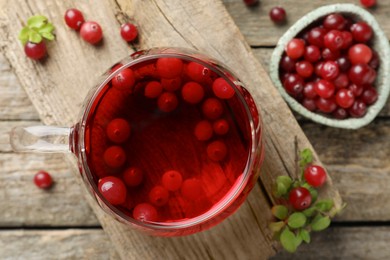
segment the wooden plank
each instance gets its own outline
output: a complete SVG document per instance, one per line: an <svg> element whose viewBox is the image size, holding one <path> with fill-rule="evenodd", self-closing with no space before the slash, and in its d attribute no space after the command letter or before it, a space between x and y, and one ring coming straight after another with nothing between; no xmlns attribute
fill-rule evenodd
<svg viewBox="0 0 390 260"><path fill-rule="evenodd" d="M254 7L246 7L243 1L229 0L222 0L237 25L251 46L275 46L278 40L289 27L307 13L319 7L330 4L340 3L340 0L302 0L298 2L294 1L282 1L276 2L272 0L261 0L259 5ZM369 10L376 18L388 37L390 37L390 24L387 22L390 9L390 1L377 1L377 7ZM270 19L268 15L271 8L278 5L281 6L286 10L288 22L283 25L275 25ZM359 5L359 1L355 0L344 0L343 3L351 3Z"/></svg>
<svg viewBox="0 0 390 260"><path fill-rule="evenodd" d="M158 45L180 45L199 49L220 59L232 67L237 64L243 65L237 71L248 85L255 98L262 108L265 122L267 159L263 169L263 185L269 189L275 175L293 173L294 159L293 139L297 135L302 147L311 147L283 101L272 85L264 70L256 60L232 21L219 1L199 1L195 3L183 3L179 1L166 1L119 1L119 7L113 1L102 1L98 3L88 3L88 8L72 5L88 11L87 15L99 21L104 28L116 28L124 13L130 15L134 13L134 17L142 26L141 46L144 48ZM1 17L1 46L13 66L20 81L27 91L44 122L48 124L72 124L85 94L93 81L94 75L98 75L111 64L127 53L127 48L115 30L105 30L105 42L98 49L83 42L78 36L65 27L57 26L57 41L49 45L50 58L43 63L38 63L26 60L13 32L21 28L19 24L10 22L37 13L47 14L55 24L63 24L62 16L69 3L42 1L19 1L5 3ZM257 257L261 249L263 258L273 254L272 241L266 228L269 210L264 196L257 185L250 197L239 212L214 229L191 237L166 239L146 237L138 233L126 230L123 226L104 215L92 200L88 197L103 226L114 241L120 255L124 258L147 256L162 256L161 245L165 250L166 258L180 258L187 256L206 258L224 258L235 256L239 258ZM335 198L339 206L340 202L337 190L329 189L327 195ZM148 247L140 248L138 243L141 242ZM64 74L72 76L64 80ZM177 248L187 248L178 252ZM185 13L190 14L182 19ZM32 70L36 73L25 73ZM243 56L246 62L242 63Z"/></svg>

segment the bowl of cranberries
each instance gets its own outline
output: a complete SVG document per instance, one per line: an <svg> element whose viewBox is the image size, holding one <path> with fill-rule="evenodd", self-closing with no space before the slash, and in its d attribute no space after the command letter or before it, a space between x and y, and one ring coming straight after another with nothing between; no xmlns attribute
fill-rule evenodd
<svg viewBox="0 0 390 260"><path fill-rule="evenodd" d="M390 49L388 39L373 16L362 8L352 4L336 4L321 7L309 13L296 22L280 39L272 55L270 67L271 78L283 97L294 111L315 122L334 127L350 129L357 129L370 123L385 105L389 93Z"/></svg>

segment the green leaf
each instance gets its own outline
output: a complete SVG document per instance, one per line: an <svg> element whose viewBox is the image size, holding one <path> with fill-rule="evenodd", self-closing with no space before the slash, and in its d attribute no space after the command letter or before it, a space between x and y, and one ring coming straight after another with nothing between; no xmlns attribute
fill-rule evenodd
<svg viewBox="0 0 390 260"><path fill-rule="evenodd" d="M286 219L288 215L288 211L287 207L286 207L282 205L276 205L272 207L271 211L273 215L274 216L279 219L282 220Z"/></svg>
<svg viewBox="0 0 390 260"><path fill-rule="evenodd" d="M40 43L42 40L42 36L38 33L33 30L30 30L29 32L29 36L28 41L35 43Z"/></svg>
<svg viewBox="0 0 390 260"><path fill-rule="evenodd" d="M334 205L333 200L329 199L323 199L325 200L320 200L314 205L319 211L323 212L327 212L331 210L333 206Z"/></svg>
<svg viewBox="0 0 390 260"><path fill-rule="evenodd" d="M317 210L317 208L313 206L311 207L310 207L302 211L303 214L307 217L312 217Z"/></svg>
<svg viewBox="0 0 390 260"><path fill-rule="evenodd" d="M41 33L51 33L55 28L52 23L48 23L44 25L38 29L38 32Z"/></svg>
<svg viewBox="0 0 390 260"><path fill-rule="evenodd" d="M44 25L45 25L48 19L44 16L40 15L36 15L31 17L30 17L27 22L28 27L33 28L40 28Z"/></svg>
<svg viewBox="0 0 390 260"><path fill-rule="evenodd" d="M275 233L279 232L285 225L285 222L283 221L279 221L277 222L273 222L269 224L269 226L270 230L274 232Z"/></svg>
<svg viewBox="0 0 390 260"><path fill-rule="evenodd" d="M54 40L55 36L51 33L44 32L40 33L42 37L46 39L51 41Z"/></svg>
<svg viewBox="0 0 390 260"><path fill-rule="evenodd" d="M29 38L29 33L30 29L28 27L24 27L20 32L18 37L19 39L22 43L24 45L28 42Z"/></svg>
<svg viewBox="0 0 390 260"><path fill-rule="evenodd" d="M311 150L307 148L303 150L300 153L300 165L302 168L305 167L305 166L313 161L313 155Z"/></svg>
<svg viewBox="0 0 390 260"><path fill-rule="evenodd" d="M308 231L305 229L300 229L298 233L298 235L304 242L309 243L310 243L311 239L309 231Z"/></svg>
<svg viewBox="0 0 390 260"><path fill-rule="evenodd" d="M291 214L288 219L288 224L291 228L295 229L303 227L306 223L307 218L306 217L303 213L299 212L294 212L296 213Z"/></svg>
<svg viewBox="0 0 390 260"><path fill-rule="evenodd" d="M289 231L291 230L287 228L285 228L281 234L280 237L280 241L282 245L285 250L291 253L294 253L296 250L298 245L296 237L293 232Z"/></svg>
<svg viewBox="0 0 390 260"><path fill-rule="evenodd" d="M311 226L313 231L321 231L325 229L330 226L331 221L329 216L323 216L319 214L312 220Z"/></svg>

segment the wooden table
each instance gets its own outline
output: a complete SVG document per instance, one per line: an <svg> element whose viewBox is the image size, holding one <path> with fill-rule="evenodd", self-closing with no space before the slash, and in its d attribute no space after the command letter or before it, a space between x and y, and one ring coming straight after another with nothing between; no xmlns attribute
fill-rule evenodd
<svg viewBox="0 0 390 260"><path fill-rule="evenodd" d="M117 259L119 256L88 203L82 199L84 192L68 164L61 155L23 154L12 153L8 140L8 133L13 126L41 124L41 117L48 121L48 115L42 114L43 108L34 106L19 82L20 68L12 67L8 56L0 53L0 167L2 171L0 178L0 259L73 259ZM390 254L388 244L390 240L389 226L390 206L388 202L390 195L390 165L388 161L390 154L390 106L386 106L376 120L368 126L356 131L336 129L318 125L298 117L299 123L321 160L327 167L335 185L344 200L348 205L343 215L339 216L328 230L314 235L311 244L302 246L296 254L291 255L281 251L272 259L308 259L312 258L347 259L387 259ZM308 0L304 1L281 1L288 13L288 25L276 26L269 21L268 10L274 5L274 1L263 0L259 6L248 8L240 0L224 0L223 3L251 47L258 60L267 68L270 55L279 36L297 19L314 8L337 1ZM50 191L39 190L32 183L33 174L39 169L45 169L53 174L56 184ZM387 1L378 1L381 5L372 11L389 37L390 25L385 22L390 5ZM26 1L25 10L38 10L50 14L57 12L58 5L40 5L41 1ZM225 248L216 248L208 258L235 259L239 257L233 254L228 257L214 252L228 250ZM240 259L262 259L263 254L260 250L257 255L252 253L239 253ZM113 6L109 6L119 23L127 18ZM8 32L0 43L2 50L8 50L4 39L14 38L17 32ZM76 2L66 4L70 7L75 6L88 11L88 4ZM118 1L116 8L121 8L136 12L126 5L126 1ZM0 16L0 28L6 28L9 21ZM189 252L192 259L203 259L204 257L193 252ZM68 41L77 40L77 35L68 33ZM162 253L166 251L162 243L157 245ZM58 46L73 43L57 41ZM151 258L145 254L144 259ZM35 105L40 104L35 100Z"/></svg>

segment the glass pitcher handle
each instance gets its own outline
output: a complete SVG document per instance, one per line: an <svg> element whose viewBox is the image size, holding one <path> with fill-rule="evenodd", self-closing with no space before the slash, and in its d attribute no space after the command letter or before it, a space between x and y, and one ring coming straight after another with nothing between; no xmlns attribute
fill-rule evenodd
<svg viewBox="0 0 390 260"><path fill-rule="evenodd" d="M29 126L27 127L16 127L11 130L10 137L10 141L12 148L15 152L39 152L46 153L71 152L71 145L72 143L70 139L72 135L73 129L72 127L39 126Z"/></svg>

